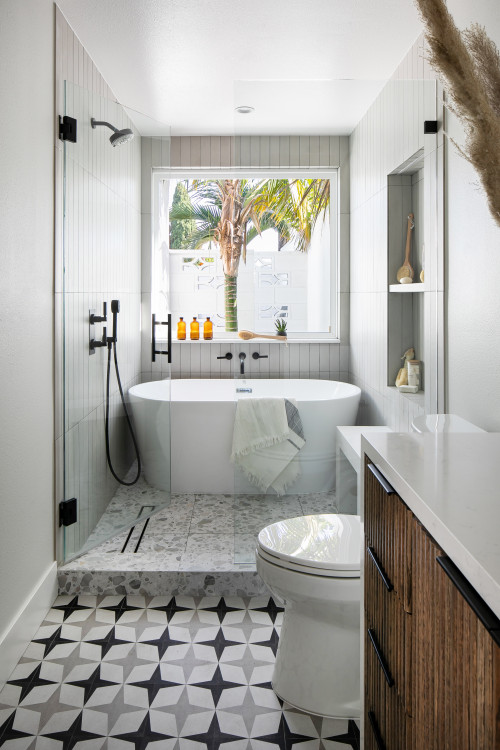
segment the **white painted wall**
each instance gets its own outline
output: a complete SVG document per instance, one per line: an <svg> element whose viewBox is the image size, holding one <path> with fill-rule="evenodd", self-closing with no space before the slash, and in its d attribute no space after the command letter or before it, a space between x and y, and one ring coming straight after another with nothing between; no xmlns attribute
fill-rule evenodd
<svg viewBox="0 0 500 750"><path fill-rule="evenodd" d="M478 177L468 162L449 144L446 150L447 195L446 216L447 241L446 246L446 304L447 334L446 364L447 410L456 413L489 431L500 431L500 423L500 229L494 222L488 210L486 199L479 186ZM465 3L461 0L449 0L449 7L459 27L464 28L474 21L484 25L489 36L500 48L500 14L497 0L483 0L477 4ZM447 125L448 134L460 144L464 142L461 124L450 114Z"/></svg>
<svg viewBox="0 0 500 750"><path fill-rule="evenodd" d="M1 64L0 69L0 398L0 682L5 664L1 643L11 624L52 566L54 557L53 276L53 203L54 119L53 110L54 10L52 0L25 0L2 4L0 31ZM7 659L18 658L20 654L8 653Z"/></svg>

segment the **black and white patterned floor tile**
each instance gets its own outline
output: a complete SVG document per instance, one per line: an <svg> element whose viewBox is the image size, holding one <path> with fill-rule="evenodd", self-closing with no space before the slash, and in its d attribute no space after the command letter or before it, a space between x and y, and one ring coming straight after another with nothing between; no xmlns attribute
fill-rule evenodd
<svg viewBox="0 0 500 750"><path fill-rule="evenodd" d="M59 596L0 695L0 747L6 750L124 750L220 750L291 750L295 745L302 750L334 750L349 747L359 750L359 731L354 721L325 719L299 712L278 699L270 685L283 612L268 596L246 600L236 597L195 599L188 597L125 597Z"/></svg>

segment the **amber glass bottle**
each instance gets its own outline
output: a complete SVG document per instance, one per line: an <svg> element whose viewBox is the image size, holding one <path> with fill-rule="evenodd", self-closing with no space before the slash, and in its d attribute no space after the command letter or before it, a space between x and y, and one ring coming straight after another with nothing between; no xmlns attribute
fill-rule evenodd
<svg viewBox="0 0 500 750"><path fill-rule="evenodd" d="M183 317L180 317L177 328L177 339L180 340L185 340L186 338L186 323L183 319Z"/></svg>
<svg viewBox="0 0 500 750"><path fill-rule="evenodd" d="M190 339L193 340L199 340L199 324L196 318L197 317L193 317L193 320L190 325Z"/></svg>
<svg viewBox="0 0 500 750"><path fill-rule="evenodd" d="M203 332L203 337L205 340L209 340L213 339L213 326L212 322L208 316L205 322L204 321Z"/></svg>

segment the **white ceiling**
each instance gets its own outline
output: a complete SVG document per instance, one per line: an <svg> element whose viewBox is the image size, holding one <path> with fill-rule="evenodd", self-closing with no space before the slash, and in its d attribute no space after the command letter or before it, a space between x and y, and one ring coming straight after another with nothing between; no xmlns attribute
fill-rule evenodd
<svg viewBox="0 0 500 750"><path fill-rule="evenodd" d="M129 114L142 134L202 135L259 134L349 134L422 30L412 0L215 0L57 0L59 6L120 102L128 107ZM240 104L255 106L255 113L239 116L233 111Z"/></svg>

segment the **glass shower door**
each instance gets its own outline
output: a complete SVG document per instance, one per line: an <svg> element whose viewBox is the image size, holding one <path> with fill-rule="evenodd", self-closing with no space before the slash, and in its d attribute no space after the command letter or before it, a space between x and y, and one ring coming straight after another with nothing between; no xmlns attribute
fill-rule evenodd
<svg viewBox="0 0 500 750"><path fill-rule="evenodd" d="M143 380L170 379L170 367L165 356L157 373L151 362L151 315L141 317L141 305L147 297L141 285L141 143L137 133L135 139L114 148L108 137L113 133L105 125L92 128L91 118L109 123L118 129L134 127L121 106L76 85L65 82L65 114L77 119L77 143L64 142L63 209L63 296L62 311L64 499L77 498L77 521L64 527L64 561L73 559L148 517L170 502L169 470L170 464L170 389L167 384L162 410L162 434L166 435L164 465L168 480L160 489L150 486L142 473L134 483L138 470L136 455L120 392L115 365L115 353L126 406L129 412L128 390ZM125 484L119 483L108 466L107 452L110 457L114 472ZM107 436L105 431L106 413L108 417ZM159 428L151 423L151 433ZM160 338L158 349L164 348Z"/></svg>

